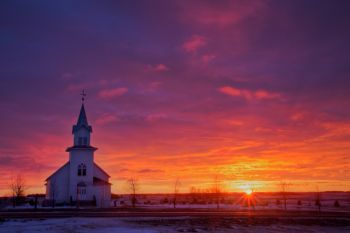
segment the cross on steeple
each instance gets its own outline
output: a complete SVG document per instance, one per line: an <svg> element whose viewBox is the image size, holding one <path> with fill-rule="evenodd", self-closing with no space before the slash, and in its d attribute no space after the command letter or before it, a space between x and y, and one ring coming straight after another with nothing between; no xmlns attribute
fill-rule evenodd
<svg viewBox="0 0 350 233"><path fill-rule="evenodd" d="M82 97L82 101L84 104L84 102L86 95L85 90L83 89L81 94L80 94Z"/></svg>

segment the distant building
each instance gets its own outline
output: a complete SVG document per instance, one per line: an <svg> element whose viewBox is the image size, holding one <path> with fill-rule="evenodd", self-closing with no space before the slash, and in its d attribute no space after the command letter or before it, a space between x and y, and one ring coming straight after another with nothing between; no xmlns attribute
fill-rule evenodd
<svg viewBox="0 0 350 233"><path fill-rule="evenodd" d="M67 148L66 151L69 152L69 161L66 163L50 176L46 180L46 199L53 203L61 204L64 203L74 205L95 205L98 207L109 207L111 198L111 185L109 182L109 175L100 167L94 162L94 153L97 149L91 145L91 138L92 128L88 123L83 102L76 125L73 126L72 133L74 136L73 146Z"/></svg>

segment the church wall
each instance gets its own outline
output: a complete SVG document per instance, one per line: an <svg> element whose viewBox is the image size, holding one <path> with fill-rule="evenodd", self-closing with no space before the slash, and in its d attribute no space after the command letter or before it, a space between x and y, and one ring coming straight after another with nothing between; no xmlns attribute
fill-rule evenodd
<svg viewBox="0 0 350 233"><path fill-rule="evenodd" d="M110 207L111 197L111 186L109 185L95 185L94 188L94 194L96 197L96 203L97 207L103 208L107 208Z"/></svg>
<svg viewBox="0 0 350 233"><path fill-rule="evenodd" d="M46 190L46 199L52 200L54 198L57 204L58 203L69 202L68 192L69 174L69 165L65 165L65 166L61 168L47 181Z"/></svg>
<svg viewBox="0 0 350 233"><path fill-rule="evenodd" d="M70 152L70 172L69 195L69 199L71 195L74 202L77 198L77 185L79 182L83 182L87 185L86 190L87 191L86 195L86 199L88 200L92 200L93 198L93 189L92 191L93 183L93 150L87 149L75 149L71 151ZM82 163L86 165L86 176L78 176L78 166Z"/></svg>

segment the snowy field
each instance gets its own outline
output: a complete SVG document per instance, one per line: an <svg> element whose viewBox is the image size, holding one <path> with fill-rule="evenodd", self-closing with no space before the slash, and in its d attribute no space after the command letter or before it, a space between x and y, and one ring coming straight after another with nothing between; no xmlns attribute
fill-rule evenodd
<svg viewBox="0 0 350 233"><path fill-rule="evenodd" d="M264 219L257 219L253 220L249 219L216 219L194 218L64 218L60 219L23 220L8 220L0 223L0 232L31 233L47 232L48 233L78 233L82 232L91 233L159 233L184 232L257 232L261 233L274 232L311 232L328 232L332 233L343 232L350 232L350 228L348 224L348 220L339 219L332 222L322 221L309 219L308 221L294 221L290 223L283 221ZM334 226L326 225L329 224Z"/></svg>
<svg viewBox="0 0 350 233"><path fill-rule="evenodd" d="M337 212L348 211L350 210L350 192L322 192L320 195L321 210L326 211L333 211ZM177 198L177 208L212 209L217 209L216 201L205 194L198 193L196 194L191 194L179 195ZM251 201L254 202L254 209L259 210L284 210L284 200L280 193L255 193L251 196ZM309 211L314 211L318 210L318 206L315 206L315 193L288 193L286 203L288 210ZM172 199L174 195L168 194L145 194L137 196L137 206L143 208L173 208ZM228 194L223 194L220 200L220 209L243 210L253 209L247 205L246 195L241 193L230 193ZM130 196L126 195L121 195L119 199L116 200L117 204L116 207L131 207ZM338 202L339 206L335 206L336 201ZM113 200L110 206L114 205Z"/></svg>
<svg viewBox="0 0 350 233"><path fill-rule="evenodd" d="M48 216L44 215L43 219L0 219L0 233L37 233L41 232L54 233L78 233L82 232L91 233L113 233L117 232L124 233L139 233L160 232L164 233L179 232L255 232L263 233L292 232L328 232L332 233L343 232L350 232L350 219L345 217L350 209L350 192L330 192L321 194L322 212L335 212L339 213L339 217L328 218L312 216L302 217L266 217L234 217L230 216L224 217L149 217L92 217L54 218L44 219ZM202 194L179 195L177 209L183 208L184 211L198 210L201 209L204 211L216 210L216 203L207 196ZM163 195L138 195L138 200L137 207L146 210L157 211L158 208L165 210L174 209L171 201L172 195L161 194ZM315 204L315 195L312 193L288 193L287 209L294 211L317 211L318 207ZM279 194L274 194L258 193L253 196L256 198L255 210L259 211L284 210L283 201ZM242 199L242 194L233 193L224 196L220 202L220 210L231 211L244 211L251 210ZM111 206L115 204L117 208L111 207L110 211L117 213L119 207L123 211L127 211L130 206L130 197L127 195L122 195L112 201ZM19 211L22 209L25 213L33 207L28 204L27 205L15 208ZM7 206L3 210L11 212L12 206ZM57 208L66 209L74 208L76 207L62 206ZM339 206L335 206L335 201L339 201ZM41 208L44 210L51 209L51 207Z"/></svg>

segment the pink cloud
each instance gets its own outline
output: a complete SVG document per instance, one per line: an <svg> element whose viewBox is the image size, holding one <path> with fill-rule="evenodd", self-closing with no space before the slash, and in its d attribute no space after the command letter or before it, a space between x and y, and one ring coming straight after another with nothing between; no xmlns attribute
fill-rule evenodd
<svg viewBox="0 0 350 233"><path fill-rule="evenodd" d="M257 17L263 15L259 12L266 8L266 1L228 1L227 3L218 5L207 4L202 1L186 1L181 3L184 10L184 20L194 22L198 24L206 26L225 27L232 25L238 24L245 19L252 16Z"/></svg>
<svg viewBox="0 0 350 233"><path fill-rule="evenodd" d="M293 121L298 121L302 120L305 116L305 113L301 112L297 112L293 113L290 117L290 119Z"/></svg>
<svg viewBox="0 0 350 233"><path fill-rule="evenodd" d="M219 91L227 95L234 96L242 97L248 100L259 99L272 99L279 98L281 94L266 91L264 90L253 91L245 89L241 89L230 86L225 86L220 88L219 87Z"/></svg>
<svg viewBox="0 0 350 233"><path fill-rule="evenodd" d="M259 90L254 93L256 98L259 99L272 99L280 97L280 94L266 91L264 90Z"/></svg>
<svg viewBox="0 0 350 233"><path fill-rule="evenodd" d="M149 121L155 121L166 118L166 115L164 114L158 113L160 114L151 114L146 117L146 120Z"/></svg>
<svg viewBox="0 0 350 233"><path fill-rule="evenodd" d="M200 48L207 44L206 38L202 36L196 35L195 35L190 38L190 39L183 43L182 48L187 52L194 52L198 50Z"/></svg>
<svg viewBox="0 0 350 233"><path fill-rule="evenodd" d="M163 64L159 64L154 66L148 65L147 68L148 70L158 72L164 72L169 70L169 68L165 65Z"/></svg>
<svg viewBox="0 0 350 233"><path fill-rule="evenodd" d="M201 59L203 62L207 64L208 63L214 59L216 58L216 56L212 54L206 54L202 56Z"/></svg>
<svg viewBox="0 0 350 233"><path fill-rule="evenodd" d="M121 96L128 92L128 89L124 87L119 87L121 88L107 89L103 90L98 93L99 97L103 99L110 99Z"/></svg>
<svg viewBox="0 0 350 233"><path fill-rule="evenodd" d="M225 87L222 87L218 90L221 92L228 95L235 96L241 96L241 90L238 89L233 87L227 86L223 86Z"/></svg>
<svg viewBox="0 0 350 233"><path fill-rule="evenodd" d="M104 115L100 117L95 121L97 125L104 125L114 122L118 121L118 117L117 117L113 115L107 114L105 115Z"/></svg>
<svg viewBox="0 0 350 233"><path fill-rule="evenodd" d="M155 67L155 71L167 71L170 69L168 67L163 64L160 64Z"/></svg>

